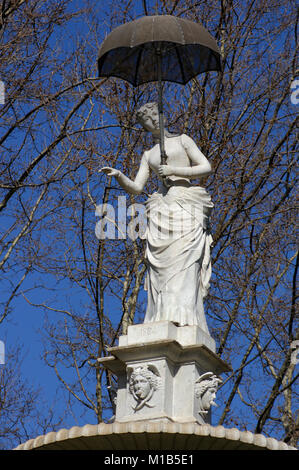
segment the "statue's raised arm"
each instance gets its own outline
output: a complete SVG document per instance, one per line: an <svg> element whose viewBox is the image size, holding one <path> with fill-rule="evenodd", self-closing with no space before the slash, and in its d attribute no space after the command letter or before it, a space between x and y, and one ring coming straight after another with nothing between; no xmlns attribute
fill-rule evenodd
<svg viewBox="0 0 299 470"><path fill-rule="evenodd" d="M108 167L103 167L100 171L104 172L109 176L114 176L122 188L126 190L128 193L137 194L141 194L146 183L149 177L149 168L146 157L146 154L144 154L141 160L141 163L138 172L134 181L129 178L125 175L119 170Z"/></svg>

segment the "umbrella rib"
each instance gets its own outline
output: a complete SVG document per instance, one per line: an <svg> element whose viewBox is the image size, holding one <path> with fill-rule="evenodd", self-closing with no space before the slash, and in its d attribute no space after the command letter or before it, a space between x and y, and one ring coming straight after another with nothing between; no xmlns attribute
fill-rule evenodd
<svg viewBox="0 0 299 470"><path fill-rule="evenodd" d="M183 42L181 43L185 45L186 44L185 37L183 30L177 17L174 17L176 23L178 28L180 31L182 38Z"/></svg>
<svg viewBox="0 0 299 470"><path fill-rule="evenodd" d="M183 65L182 60L179 53L177 45L175 45L175 48L178 59L179 62L182 75L183 82L186 83L186 77L185 77Z"/></svg>
<svg viewBox="0 0 299 470"><path fill-rule="evenodd" d="M139 65L141 58L141 56L143 52L143 44L142 47L140 49L137 59L135 72L134 81L134 86L138 85L137 84L137 77L138 73Z"/></svg>

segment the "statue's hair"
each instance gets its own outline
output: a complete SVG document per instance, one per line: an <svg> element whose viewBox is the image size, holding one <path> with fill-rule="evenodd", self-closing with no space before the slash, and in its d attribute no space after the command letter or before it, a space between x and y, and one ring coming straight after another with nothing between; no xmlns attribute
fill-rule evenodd
<svg viewBox="0 0 299 470"><path fill-rule="evenodd" d="M198 380L195 385L195 392L197 397L201 397L209 388L217 388L218 386L222 381L220 378L215 375L211 374L209 378L205 378L204 380ZM202 377L209 374L202 374L204 375Z"/></svg>
<svg viewBox="0 0 299 470"><path fill-rule="evenodd" d="M152 111L154 111L158 112L158 106L156 102L151 102L145 104L138 109L136 113L136 121L140 123L144 122L143 121L144 116L152 113Z"/></svg>
<svg viewBox="0 0 299 470"><path fill-rule="evenodd" d="M151 368L146 367L148 366L142 366L134 369L130 375L129 386L130 390L133 387L135 378L140 375L141 376L145 378L149 382L150 386L156 389L158 385L159 381L159 377L157 373Z"/></svg>
<svg viewBox="0 0 299 470"><path fill-rule="evenodd" d="M138 109L135 115L135 119L137 123L143 125L144 116L151 115L154 110L157 114L158 112L158 104L155 102L151 102L145 104ZM179 134L170 133L167 129L166 130L165 128L164 133L166 137L177 137ZM164 123L166 123L166 119L164 115Z"/></svg>

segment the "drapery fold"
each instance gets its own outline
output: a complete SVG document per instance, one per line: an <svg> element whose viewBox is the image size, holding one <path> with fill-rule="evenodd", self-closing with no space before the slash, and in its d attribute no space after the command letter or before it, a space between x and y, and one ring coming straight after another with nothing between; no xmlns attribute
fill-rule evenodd
<svg viewBox="0 0 299 470"><path fill-rule="evenodd" d="M172 186L165 195L156 191L146 202L148 222L146 234L146 250L147 272L145 287L148 293L148 302L144 322L168 320L181 325L197 325L208 333L203 306L203 300L208 292L211 273L210 248L212 241L209 228L209 218L213 208L213 204L209 195L204 188L197 186Z"/></svg>

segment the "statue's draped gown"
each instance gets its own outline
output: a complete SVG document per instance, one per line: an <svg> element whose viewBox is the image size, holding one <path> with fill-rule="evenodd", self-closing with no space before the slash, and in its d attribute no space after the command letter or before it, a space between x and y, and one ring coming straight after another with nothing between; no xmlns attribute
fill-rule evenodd
<svg viewBox="0 0 299 470"><path fill-rule="evenodd" d="M181 326L186 325L197 325L207 332L208 330L204 314L203 299L207 295L211 273L210 248L212 241L209 229L209 219L213 206L210 196L203 187L192 185L188 180L174 179L168 190L160 190L149 197L146 204L148 220L146 235L146 250L147 272L145 283L145 288L148 294L147 308L144 323L165 320L174 322ZM167 153L171 155L181 151L176 138L175 145L171 148L172 139L168 139L168 146ZM154 152L148 152L147 158L149 166L153 166L157 157Z"/></svg>

